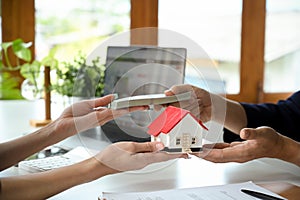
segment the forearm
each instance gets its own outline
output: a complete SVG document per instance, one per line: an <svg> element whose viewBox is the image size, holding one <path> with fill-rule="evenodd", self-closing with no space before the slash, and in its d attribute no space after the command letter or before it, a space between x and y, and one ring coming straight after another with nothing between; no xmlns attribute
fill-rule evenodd
<svg viewBox="0 0 300 200"><path fill-rule="evenodd" d="M0 199L4 199L8 200L13 199L21 199L25 200L28 199L32 200L37 199L45 199L56 194L61 192L74 186L94 180L110 173L110 168L105 166L95 159L92 158L77 164L70 166L58 169L45 172L27 175L17 177L13 177L3 178L1 181L2 189L0 195Z"/></svg>
<svg viewBox="0 0 300 200"><path fill-rule="evenodd" d="M229 100L227 98L226 105L226 114L224 126L229 130L237 134L239 134L239 133L241 129L246 127L247 125L247 117L245 111L241 105L241 104L235 101Z"/></svg>
<svg viewBox="0 0 300 200"><path fill-rule="evenodd" d="M279 155L278 158L283 160L294 164L300 167L300 143L293 140L292 139L285 136L282 136L284 141L284 145L282 151L281 149L281 154L277 154Z"/></svg>
<svg viewBox="0 0 300 200"><path fill-rule="evenodd" d="M48 146L56 143L61 140L65 138L64 133L58 133L57 127L57 123L52 123L47 126L32 133L16 139L11 141L0 144L0 156L1 160L0 165L0 170L7 168L15 164L29 156L43 149Z"/></svg>
<svg viewBox="0 0 300 200"><path fill-rule="evenodd" d="M212 95L211 98L212 98L212 102L214 105L213 116L216 116L215 117L211 119L214 120L219 123L224 125L224 127L237 134L239 134L239 133L241 129L246 127L247 123L247 117L244 109L239 102L234 101L230 100L218 95ZM225 107L225 115L221 112L224 112L224 108L222 107Z"/></svg>

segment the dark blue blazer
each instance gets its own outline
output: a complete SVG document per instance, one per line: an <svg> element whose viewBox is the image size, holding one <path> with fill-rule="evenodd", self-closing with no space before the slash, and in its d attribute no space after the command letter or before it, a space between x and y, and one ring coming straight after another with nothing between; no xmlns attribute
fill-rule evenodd
<svg viewBox="0 0 300 200"><path fill-rule="evenodd" d="M271 127L281 134L291 138L297 141L300 141L300 91L298 91L293 94L286 100L281 100L274 104L270 103L254 104L244 103L240 103L244 108L246 112L248 122L247 127L251 128L255 128L261 126L267 126ZM240 140L239 136L230 132L230 131L224 128L224 142L230 142Z"/></svg>

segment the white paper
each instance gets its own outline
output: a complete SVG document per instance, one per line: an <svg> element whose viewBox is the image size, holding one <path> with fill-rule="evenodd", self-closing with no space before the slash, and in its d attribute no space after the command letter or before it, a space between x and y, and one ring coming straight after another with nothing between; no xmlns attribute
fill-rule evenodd
<svg viewBox="0 0 300 200"><path fill-rule="evenodd" d="M259 192L286 199L272 192L257 185L252 182L244 182L246 183L230 184L218 186L213 186L193 188L178 189L168 190L164 190L149 192L124 193L111 193L103 192L101 197L98 199L113 200L172 200L177 199L192 200L241 200L239 199L248 200L252 200L256 199L256 198L243 193L241 190L242 189L254 190Z"/></svg>

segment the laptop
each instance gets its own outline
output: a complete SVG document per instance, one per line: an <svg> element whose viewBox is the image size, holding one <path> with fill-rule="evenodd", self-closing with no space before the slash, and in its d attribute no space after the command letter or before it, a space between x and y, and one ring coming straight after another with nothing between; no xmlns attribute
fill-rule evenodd
<svg viewBox="0 0 300 200"><path fill-rule="evenodd" d="M184 81L186 58L186 48L159 47L155 46L110 46L107 48L106 65L104 87L104 95L117 93L119 98L122 98L131 96L151 94L160 94L174 85L182 84ZM150 137L147 133L147 127L160 113L159 111L151 110L134 112L110 121L101 127L102 130L105 135L111 142L128 141L132 141L141 142L150 141Z"/></svg>

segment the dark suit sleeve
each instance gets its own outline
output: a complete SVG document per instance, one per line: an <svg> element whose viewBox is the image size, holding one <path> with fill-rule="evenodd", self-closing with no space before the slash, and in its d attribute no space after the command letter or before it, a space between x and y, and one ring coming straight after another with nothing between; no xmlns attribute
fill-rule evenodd
<svg viewBox="0 0 300 200"><path fill-rule="evenodd" d="M247 117L248 122L247 127L251 128L255 128L261 126L267 126L271 127L276 130L276 131L297 141L300 141L300 132L299 134L300 126L300 90L286 100L281 100L274 104L269 103L259 104L253 104L241 103L241 104L245 110ZM224 141L229 142L233 141L240 140L239 136L230 132L229 130L225 129L224 132Z"/></svg>

